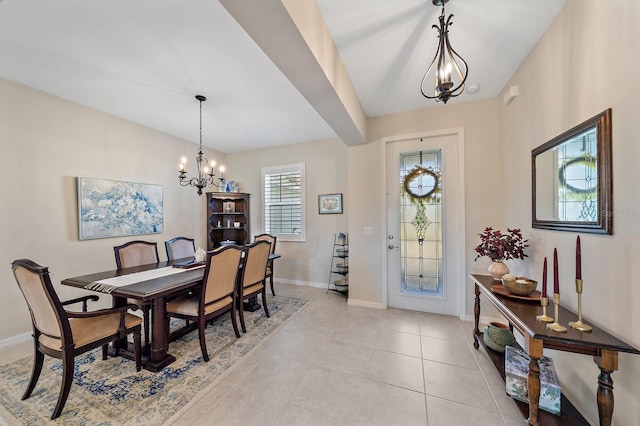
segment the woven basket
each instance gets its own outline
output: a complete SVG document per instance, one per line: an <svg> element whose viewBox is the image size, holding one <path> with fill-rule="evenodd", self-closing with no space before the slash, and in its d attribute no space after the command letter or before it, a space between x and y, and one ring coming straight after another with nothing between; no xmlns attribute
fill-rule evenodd
<svg viewBox="0 0 640 426"><path fill-rule="evenodd" d="M537 281L531 280L525 277L517 277L512 280L508 280L502 279L503 286L511 293L520 296L528 296L536 290L537 285Z"/></svg>

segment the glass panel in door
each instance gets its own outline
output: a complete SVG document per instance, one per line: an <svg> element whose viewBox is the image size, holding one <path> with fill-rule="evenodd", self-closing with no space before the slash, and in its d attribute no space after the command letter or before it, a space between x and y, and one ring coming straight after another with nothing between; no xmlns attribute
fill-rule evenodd
<svg viewBox="0 0 640 426"><path fill-rule="evenodd" d="M443 221L441 197L442 177L441 149L410 152L402 152L399 157L400 185L400 226L401 294L410 295L424 295L434 297L442 297L444 293L442 236Z"/></svg>

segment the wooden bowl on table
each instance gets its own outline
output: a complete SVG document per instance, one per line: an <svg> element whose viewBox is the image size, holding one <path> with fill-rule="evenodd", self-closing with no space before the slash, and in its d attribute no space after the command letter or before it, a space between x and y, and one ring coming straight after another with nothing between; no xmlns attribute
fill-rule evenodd
<svg viewBox="0 0 640 426"><path fill-rule="evenodd" d="M502 279L503 286L511 293L520 296L528 296L536 290L537 285L537 281L529 279L526 277L512 277L514 278L504 276Z"/></svg>

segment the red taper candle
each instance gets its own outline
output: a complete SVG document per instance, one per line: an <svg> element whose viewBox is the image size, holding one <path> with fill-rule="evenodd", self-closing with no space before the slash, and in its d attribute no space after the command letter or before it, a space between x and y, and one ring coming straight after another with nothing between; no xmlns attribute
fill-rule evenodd
<svg viewBox="0 0 640 426"><path fill-rule="evenodd" d="M557 248L554 248L554 294L559 294L559 286L558 269L558 265Z"/></svg>
<svg viewBox="0 0 640 426"><path fill-rule="evenodd" d="M578 234L577 238L576 247L576 279L581 279L581 252L580 237Z"/></svg>
<svg viewBox="0 0 640 426"><path fill-rule="evenodd" d="M542 296L540 297L546 298L547 296L547 259L545 256L543 266L542 289Z"/></svg>

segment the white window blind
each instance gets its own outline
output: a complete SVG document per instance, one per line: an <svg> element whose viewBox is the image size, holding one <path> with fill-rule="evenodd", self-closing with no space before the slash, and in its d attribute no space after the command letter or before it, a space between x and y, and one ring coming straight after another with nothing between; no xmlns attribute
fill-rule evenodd
<svg viewBox="0 0 640 426"><path fill-rule="evenodd" d="M263 184L264 232L278 236L278 241L306 241L305 206L305 184L304 179L305 165L303 163L290 165L273 167L266 167L262 169Z"/></svg>

